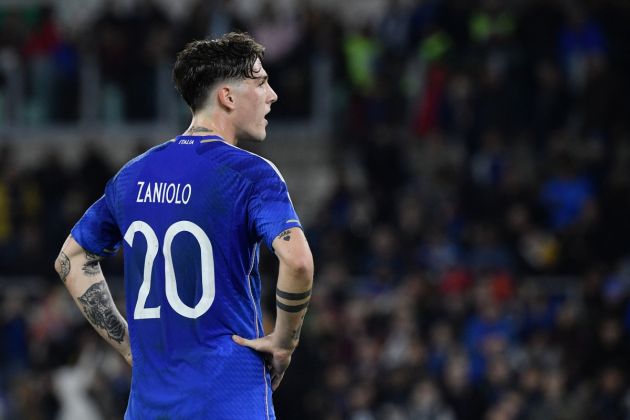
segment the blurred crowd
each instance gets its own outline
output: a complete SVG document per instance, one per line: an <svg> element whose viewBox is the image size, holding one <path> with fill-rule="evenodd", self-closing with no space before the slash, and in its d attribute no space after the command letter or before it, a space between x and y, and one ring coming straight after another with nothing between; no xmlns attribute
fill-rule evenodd
<svg viewBox="0 0 630 420"><path fill-rule="evenodd" d="M173 52L187 40L236 28L246 29L267 46L267 70L282 99L273 110L288 118L310 114L311 92L307 61L324 60L332 64L331 164L337 180L312 223L305 228L316 260L315 293L294 361L274 399L279 419L374 419L465 420L630 419L630 171L630 82L630 4L624 1L496 0L383 1L381 12L355 23L328 2L302 2L289 13L266 1L254 15L238 16L227 2L196 2L185 24L174 22L153 2L144 2L126 17L104 8L91 44L101 61L102 75L119 93L126 119L152 118L152 93L139 90L158 60L171 60ZM53 153L37 167L22 171L12 165L11 147L5 147L0 158L0 273L14 279L0 288L0 418L121 418L129 385L128 370L92 333L52 273L52 262L70 227L117 169L103 159L103 152L89 146L77 167L65 167ZM46 36L45 12L29 22L40 30L1 32L0 46L13 45L27 62L33 47L16 33ZM266 292L264 302L268 326L273 324L275 259L265 252L261 264ZM105 273L121 278L120 256L106 262ZM44 287L29 288L32 275L48 279ZM17 14L3 13L4 25ZM52 95L41 93L49 100L69 100ZM55 80L48 87L67 90ZM120 279L112 287L121 291Z"/></svg>
<svg viewBox="0 0 630 420"><path fill-rule="evenodd" d="M276 114L290 118L304 117L310 112L309 89L311 25L306 14L299 21L293 13L287 14L273 1L255 2L246 7L238 5L244 1L218 0L205 1L183 0L176 3L153 0L93 0L82 2L65 0L58 2L41 1L31 5L3 7L0 13L0 122L41 126L77 122L103 122L107 124L126 122L152 121L161 116L158 109L165 93L175 93L169 76L176 53L192 40L219 36L231 30L248 31L267 46L266 65L281 83L274 85L285 100L276 107ZM179 2L187 9L176 14L171 10Z"/></svg>

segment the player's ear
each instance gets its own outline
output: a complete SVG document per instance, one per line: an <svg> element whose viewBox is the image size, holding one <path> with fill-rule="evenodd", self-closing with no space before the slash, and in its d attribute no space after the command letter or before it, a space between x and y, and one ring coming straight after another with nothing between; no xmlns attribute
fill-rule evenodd
<svg viewBox="0 0 630 420"><path fill-rule="evenodd" d="M235 108L234 92L235 94L233 87L228 84L221 86L217 89L217 95L219 103L226 108L231 110Z"/></svg>

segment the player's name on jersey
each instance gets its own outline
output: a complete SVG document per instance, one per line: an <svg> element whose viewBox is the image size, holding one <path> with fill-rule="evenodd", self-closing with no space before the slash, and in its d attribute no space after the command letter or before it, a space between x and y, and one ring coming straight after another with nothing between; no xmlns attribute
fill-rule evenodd
<svg viewBox="0 0 630 420"><path fill-rule="evenodd" d="M141 203L155 203L178 204L187 204L191 198L192 188L190 184L183 185L178 183L154 182L138 181L137 184L139 188L137 196L136 202Z"/></svg>

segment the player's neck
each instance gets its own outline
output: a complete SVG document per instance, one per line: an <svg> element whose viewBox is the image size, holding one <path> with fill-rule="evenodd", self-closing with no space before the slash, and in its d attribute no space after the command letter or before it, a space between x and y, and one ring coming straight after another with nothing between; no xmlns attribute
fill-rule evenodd
<svg viewBox="0 0 630 420"><path fill-rule="evenodd" d="M229 128L231 127L224 122L222 124L220 119L212 119L199 115L194 115L191 123L187 130L184 133L184 135L195 135L199 136L210 135L216 135L221 137L228 143L235 145L237 142L234 134L234 130Z"/></svg>

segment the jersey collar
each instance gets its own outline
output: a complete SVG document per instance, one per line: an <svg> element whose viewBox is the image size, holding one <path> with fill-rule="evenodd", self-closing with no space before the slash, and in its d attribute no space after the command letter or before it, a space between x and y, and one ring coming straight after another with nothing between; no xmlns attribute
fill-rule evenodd
<svg viewBox="0 0 630 420"><path fill-rule="evenodd" d="M202 143L208 142L211 141L221 141L225 142L225 141L221 136L215 135L178 135L175 140L176 142L180 140L189 140L198 141Z"/></svg>

